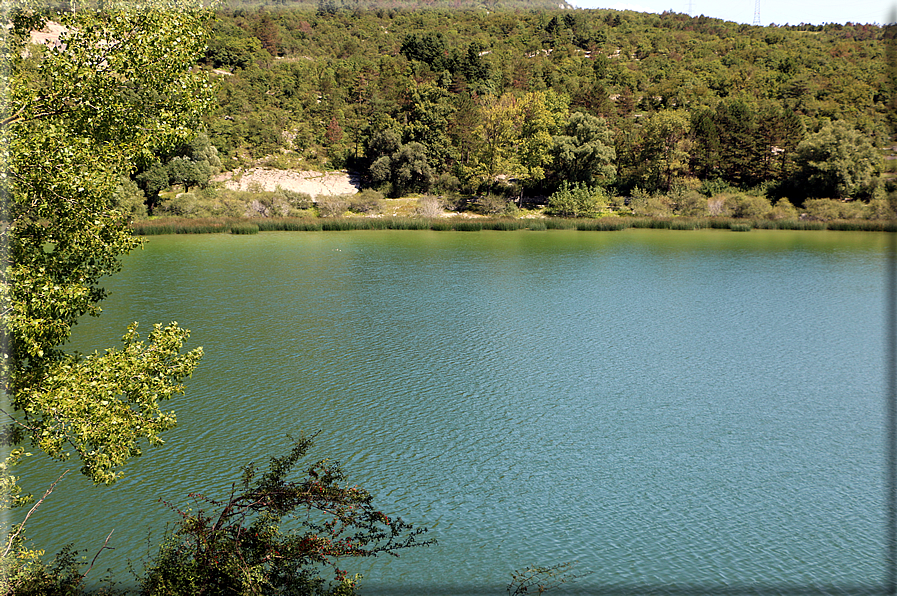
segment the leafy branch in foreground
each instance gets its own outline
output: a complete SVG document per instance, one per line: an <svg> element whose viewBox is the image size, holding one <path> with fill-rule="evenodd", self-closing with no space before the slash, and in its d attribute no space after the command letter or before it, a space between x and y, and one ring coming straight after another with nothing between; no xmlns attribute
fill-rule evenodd
<svg viewBox="0 0 897 596"><path fill-rule="evenodd" d="M133 326L126 331L124 348L82 358L63 349L80 317L99 315L106 293L100 282L121 269L121 257L139 245L113 199L122 179L155 152L189 141L212 97L211 83L192 67L205 50L209 12L199 0L109 1L52 13L27 0L8 0L3 4L0 49L6 59L0 73L0 246L3 262L0 266L0 387L5 402L4 443L12 446L29 442L55 459L80 458L83 472L96 483L112 483L125 460L140 453L140 442L160 443L159 433L174 426L174 415L162 412L158 403L182 392L181 381L192 373L202 352L179 353L188 333L175 324L155 328L146 344L139 341ZM54 40L35 45L30 34L45 29Z"/></svg>
<svg viewBox="0 0 897 596"><path fill-rule="evenodd" d="M311 464L300 481L288 481L289 474L312 445L312 438L296 439L288 455L271 458L268 471L259 475L253 463L243 468L242 481L233 485L230 496L223 501L195 493L190 495L198 509L181 509L166 503L182 517L162 545L155 559L149 563L140 581L143 592L150 595L254 594L271 593L297 596L354 594L359 575L351 577L337 565L342 557L367 557L382 554L396 556L401 549L435 544L435 540L418 540L427 528L416 528L399 518L391 518L374 507L371 495L360 487L345 485L345 475L338 463L324 460ZM332 580L324 578L322 571L329 568L332 572Z"/></svg>

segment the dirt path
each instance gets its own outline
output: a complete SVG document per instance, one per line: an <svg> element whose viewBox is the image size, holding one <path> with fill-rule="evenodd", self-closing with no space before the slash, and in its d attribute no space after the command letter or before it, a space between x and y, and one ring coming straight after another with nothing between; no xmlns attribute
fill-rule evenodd
<svg viewBox="0 0 897 596"><path fill-rule="evenodd" d="M227 173L217 177L217 181L223 181L227 189L245 191L257 185L264 191L274 191L278 186L285 190L308 193L313 199L321 195L326 196L344 194L353 194L359 191L359 184L356 178L350 174L343 172L327 172L280 170L257 168L252 168L238 175Z"/></svg>

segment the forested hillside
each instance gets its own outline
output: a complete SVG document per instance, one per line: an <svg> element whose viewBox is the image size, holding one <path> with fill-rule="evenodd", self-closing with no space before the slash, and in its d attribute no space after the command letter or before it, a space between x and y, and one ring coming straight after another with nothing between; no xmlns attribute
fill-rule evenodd
<svg viewBox="0 0 897 596"><path fill-rule="evenodd" d="M888 105L892 97L885 64L885 29L877 25L843 24L757 27L676 13L653 14L605 10L536 10L500 2L479 4L418 1L415 9L372 3L323 0L316 5L240 7L220 11L204 61L218 85L218 107L206 118L206 135L177 154L159 156L134 177L152 202L167 182L203 185L220 158L223 170L248 165L267 155L272 167L350 169L359 173L365 184L393 196L419 192L547 196L565 182L605 188L618 195L672 193L718 186L760 189L768 198L787 197L797 205L812 197L871 200L882 197L882 149L889 145Z"/></svg>

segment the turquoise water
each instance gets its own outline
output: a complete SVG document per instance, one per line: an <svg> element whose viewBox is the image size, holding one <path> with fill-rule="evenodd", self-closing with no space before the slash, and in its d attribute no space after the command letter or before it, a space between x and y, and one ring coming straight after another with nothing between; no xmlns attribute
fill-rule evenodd
<svg viewBox="0 0 897 596"><path fill-rule="evenodd" d="M191 490L224 496L246 461L262 461L288 444L285 434L320 431L313 456L340 459L352 482L371 490L383 509L429 529L438 546L342 566L365 575L364 594L504 594L512 570L573 560L582 576L561 593L874 593L884 580L884 271L886 235L838 232L628 230L621 232L365 232L153 237L107 285L113 292L101 317L80 324L74 346L84 350L115 344L129 322L177 322L193 331L190 346L204 346L206 356L184 396L170 403L180 422L161 449L148 449L115 487L97 488L70 473L30 525L33 541L51 550L70 541L93 554L113 527L113 536L98 563L127 582L126 561L144 557L148 529L156 536L174 516L157 499L185 504ZM36 460L21 470L25 486L42 486L65 467Z"/></svg>

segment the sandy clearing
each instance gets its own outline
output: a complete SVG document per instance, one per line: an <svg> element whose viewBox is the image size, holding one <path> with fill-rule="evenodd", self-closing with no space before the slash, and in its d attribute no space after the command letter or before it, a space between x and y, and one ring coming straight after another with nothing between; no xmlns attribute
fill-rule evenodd
<svg viewBox="0 0 897 596"><path fill-rule="evenodd" d="M229 172L216 177L217 181L224 182L225 187L232 190L246 191L257 184L263 191L274 191L278 186L282 189L306 193L315 198L322 195L326 196L344 194L354 194L359 191L360 185L356 178L346 172L326 172L281 170L258 168L252 168L239 174Z"/></svg>

